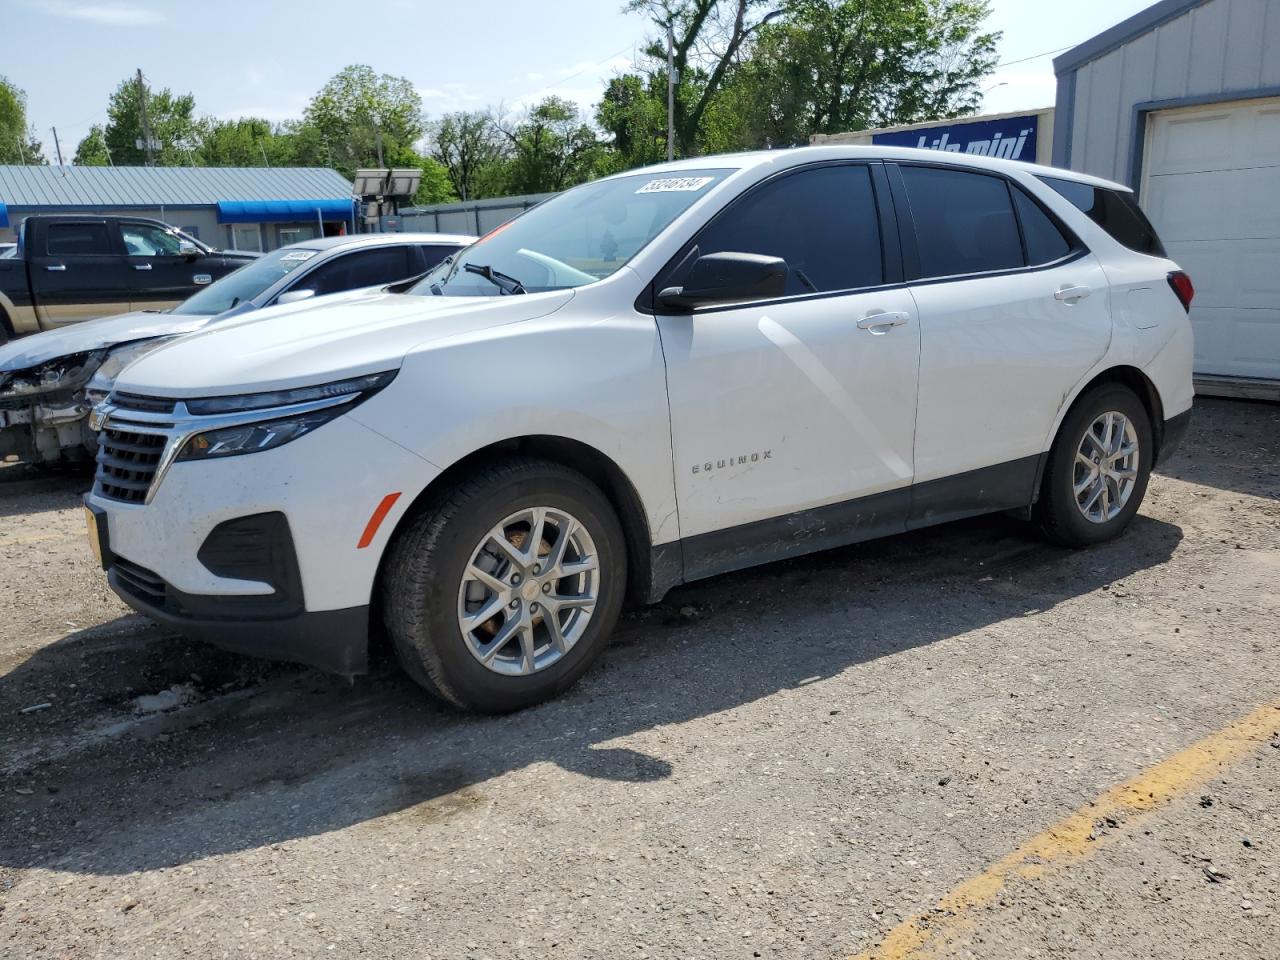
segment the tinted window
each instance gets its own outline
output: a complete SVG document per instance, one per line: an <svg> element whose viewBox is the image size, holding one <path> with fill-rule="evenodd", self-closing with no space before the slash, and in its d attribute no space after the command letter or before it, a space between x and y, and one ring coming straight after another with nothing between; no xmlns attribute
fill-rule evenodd
<svg viewBox="0 0 1280 960"><path fill-rule="evenodd" d="M1051 177L1039 178L1083 212L1115 240L1124 246L1137 252L1162 257L1166 255L1163 246L1154 229L1138 205L1132 194L1073 181Z"/></svg>
<svg viewBox="0 0 1280 960"><path fill-rule="evenodd" d="M134 256L176 256L179 252L180 238L165 230L151 225L123 222L120 227L122 240L127 254Z"/></svg>
<svg viewBox="0 0 1280 960"><path fill-rule="evenodd" d="M878 217L869 169L864 166L842 164L789 174L752 190L716 218L695 240L698 255L722 252L739 252L781 257L789 265L786 295L843 290L878 285L884 278ZM663 283L679 284L682 278L675 275ZM683 259L682 269L692 265L692 258Z"/></svg>
<svg viewBox="0 0 1280 960"><path fill-rule="evenodd" d="M47 251L49 255L57 256L74 255L109 255L116 252L113 247L107 225L99 222L73 223L60 223L54 222L47 225Z"/></svg>
<svg viewBox="0 0 1280 960"><path fill-rule="evenodd" d="M418 248L421 254L422 262L418 269L423 270L431 269L460 248L456 246L442 245L423 245Z"/></svg>
<svg viewBox="0 0 1280 960"><path fill-rule="evenodd" d="M392 246L359 251L343 255L318 267L310 274L302 279L294 289L311 289L322 295L389 283L409 277L415 272L408 259L408 248L404 246Z"/></svg>
<svg viewBox="0 0 1280 960"><path fill-rule="evenodd" d="M902 166L901 171L906 187L915 230L922 278L972 274L1024 266L1023 250L1008 187L1003 179L969 172L926 167Z"/></svg>
<svg viewBox="0 0 1280 960"><path fill-rule="evenodd" d="M1038 265L1048 263L1065 257L1072 250L1072 244L1038 203L1019 188L1013 187L1012 191L1026 246L1028 265Z"/></svg>
<svg viewBox="0 0 1280 960"><path fill-rule="evenodd" d="M302 266L318 254L317 250L295 247L288 247L268 253L218 280L193 295L174 309L174 313L184 315L215 315L257 297L288 274Z"/></svg>

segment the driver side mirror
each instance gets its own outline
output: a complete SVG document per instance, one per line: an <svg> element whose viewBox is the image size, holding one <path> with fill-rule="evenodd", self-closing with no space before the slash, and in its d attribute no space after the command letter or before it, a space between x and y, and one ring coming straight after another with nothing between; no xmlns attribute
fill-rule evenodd
<svg viewBox="0 0 1280 960"><path fill-rule="evenodd" d="M658 294L657 302L660 307L681 313L691 312L699 307L777 298L784 295L788 273L787 262L781 258L740 252L721 252L701 256L693 264L683 286L665 288Z"/></svg>
<svg viewBox="0 0 1280 960"><path fill-rule="evenodd" d="M302 288L284 292L277 297L275 301L275 305L280 305L302 301L312 298L316 295L316 291L312 289Z"/></svg>
<svg viewBox="0 0 1280 960"><path fill-rule="evenodd" d="M188 240L179 240L178 255L183 256L191 260L195 260L200 256L201 252L200 248Z"/></svg>

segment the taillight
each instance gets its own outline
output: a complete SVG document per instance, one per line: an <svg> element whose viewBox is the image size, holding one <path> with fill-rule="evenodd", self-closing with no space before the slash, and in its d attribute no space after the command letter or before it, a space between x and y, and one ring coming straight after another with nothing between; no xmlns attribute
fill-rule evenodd
<svg viewBox="0 0 1280 960"><path fill-rule="evenodd" d="M1191 279L1188 274L1182 271L1175 271L1168 274L1168 282L1184 309L1189 312L1195 294L1195 290Z"/></svg>

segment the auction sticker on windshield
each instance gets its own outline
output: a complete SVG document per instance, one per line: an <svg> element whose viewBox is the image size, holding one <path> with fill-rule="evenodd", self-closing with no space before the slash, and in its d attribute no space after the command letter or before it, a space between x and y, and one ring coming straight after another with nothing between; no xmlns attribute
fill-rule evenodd
<svg viewBox="0 0 1280 960"><path fill-rule="evenodd" d="M709 176L698 176L700 177L666 178L649 181L634 192L638 194L664 192L695 192L700 190L716 178Z"/></svg>

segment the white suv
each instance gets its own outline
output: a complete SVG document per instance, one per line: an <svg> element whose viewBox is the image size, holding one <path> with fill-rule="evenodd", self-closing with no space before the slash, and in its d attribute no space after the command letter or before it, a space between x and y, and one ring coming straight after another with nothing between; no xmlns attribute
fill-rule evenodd
<svg viewBox="0 0 1280 960"><path fill-rule="evenodd" d="M824 147L694 159L619 175L561 193L445 261L412 290L275 315L273 309L171 342L127 368L95 415L102 450L88 518L112 587L139 612L225 647L353 674L365 670L370 635L385 632L409 674L440 698L485 712L516 709L565 691L602 651L625 599L654 603L673 585L761 563L991 511L1020 510L1057 543L1086 546L1119 535L1140 507L1151 469L1174 448L1188 425L1192 399L1191 281L1172 263L1127 188L1078 174L987 158L900 149Z"/></svg>

